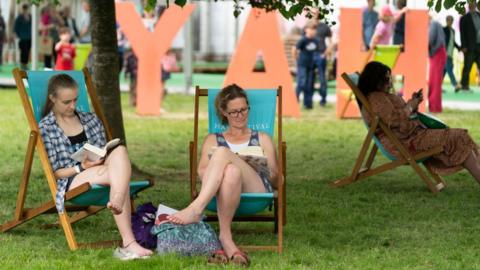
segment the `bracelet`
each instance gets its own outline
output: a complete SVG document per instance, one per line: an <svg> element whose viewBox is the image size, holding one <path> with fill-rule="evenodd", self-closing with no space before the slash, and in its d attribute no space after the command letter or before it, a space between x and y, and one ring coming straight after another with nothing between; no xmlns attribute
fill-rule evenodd
<svg viewBox="0 0 480 270"><path fill-rule="evenodd" d="M75 171L77 174L81 172L80 167L82 166L78 165L76 165L73 167Z"/></svg>
<svg viewBox="0 0 480 270"><path fill-rule="evenodd" d="M81 165L82 164L78 164L74 166L74 168L77 174L80 173L85 170Z"/></svg>

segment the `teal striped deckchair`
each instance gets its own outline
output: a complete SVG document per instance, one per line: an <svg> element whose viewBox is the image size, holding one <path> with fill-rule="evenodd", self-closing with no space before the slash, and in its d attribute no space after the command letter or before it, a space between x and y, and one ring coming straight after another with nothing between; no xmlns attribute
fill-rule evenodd
<svg viewBox="0 0 480 270"><path fill-rule="evenodd" d="M82 244L77 243L71 224L98 212L104 208L109 198L109 186L93 185L86 183L68 191L65 195L66 206L62 214L55 209L56 180L52 168L49 162L47 153L41 137L38 125L47 95L47 87L50 77L56 74L65 73L73 77L79 85L79 95L76 109L83 111L90 111L89 98L93 109L104 125L107 137L107 141L112 139L111 131L101 108L87 68L80 71L30 71L26 72L16 68L13 73L30 129L30 133L22 178L18 195L14 219L1 225L1 231L6 232L21 224L42 214L59 213L59 223L63 228L70 249L74 250L80 247L93 247L113 245L119 241L110 241ZM52 199L35 208L24 208L30 174L35 148L38 152L40 159L52 197ZM140 191L154 184L150 180L130 182L130 193L133 198ZM70 217L67 212L77 212Z"/></svg>
<svg viewBox="0 0 480 270"><path fill-rule="evenodd" d="M248 97L250 106L248 126L253 129L268 133L273 139L275 128L275 112L277 108L278 122L276 132L277 139L278 166L280 173L278 187L273 193L242 193L240 203L235 215L234 221L273 221L278 237L278 242L276 246L243 246L242 248L247 250L260 249L275 250L280 253L282 252L283 240L283 227L286 223L285 212L286 207L285 196L285 164L286 144L282 139L282 106L277 106L277 98L280 105L283 97L280 86L278 89L268 90L246 90ZM194 135L194 139L190 143L190 167L191 199L194 200L197 195L197 179L198 137L199 105L201 96L208 96L208 131L210 134L224 131L226 127L222 125L215 112L214 100L220 90L216 89L200 89L197 85L195 96ZM213 212L217 212L216 199L215 197L206 208ZM273 214L258 214L273 206L274 208ZM218 220L217 215L209 215L206 220Z"/></svg>
<svg viewBox="0 0 480 270"><path fill-rule="evenodd" d="M360 109L362 107L361 114L368 131L366 138L365 138L351 174L350 176L335 181L330 185L337 187L346 185L403 165L410 165L414 170L426 184L430 191L435 194L446 186L442 178L436 173L431 170L426 166L424 166L430 174L434 181L431 180L420 166L428 158L443 151L442 147L440 146L424 152L412 154L407 150L395 136L391 130L372 109L368 101L357 86L359 73L349 74L343 72L342 77L354 93ZM396 148L400 155L399 159L385 149L375 133L379 130L382 131ZM372 168L372 166L378 149L390 162ZM372 120L370 124L366 123L364 114L368 114ZM365 164L364 164L372 139L374 143L371 149Z"/></svg>

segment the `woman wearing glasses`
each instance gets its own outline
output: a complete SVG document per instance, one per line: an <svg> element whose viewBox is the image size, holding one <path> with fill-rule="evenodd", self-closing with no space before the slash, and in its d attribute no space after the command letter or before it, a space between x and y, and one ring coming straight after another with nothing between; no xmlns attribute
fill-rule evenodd
<svg viewBox="0 0 480 270"><path fill-rule="evenodd" d="M243 89L234 84L224 88L215 99L216 112L222 123L229 126L224 133L210 134L205 138L198 168L198 172L202 185L199 195L188 207L169 217L170 222L181 224L187 224L199 222L205 207L216 194L220 232L219 236L223 249L215 253L213 258L225 263L229 260L233 263L248 265L249 261L247 256L239 250L233 240L231 230L231 223L240 200L241 192L256 193L271 192L276 183L278 173L276 152L272 140L267 134L249 129L247 125L250 108L246 93ZM267 164L263 164L263 168L255 169L237 155L236 153L248 146L260 146L267 158Z"/></svg>

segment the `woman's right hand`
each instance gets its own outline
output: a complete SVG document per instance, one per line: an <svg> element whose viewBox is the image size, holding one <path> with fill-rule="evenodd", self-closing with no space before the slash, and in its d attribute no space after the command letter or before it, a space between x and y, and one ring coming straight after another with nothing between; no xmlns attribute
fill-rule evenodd
<svg viewBox="0 0 480 270"><path fill-rule="evenodd" d="M96 161L91 161L86 156L82 162L81 161L81 166L83 170L85 170L91 167L98 166L96 165L101 165L104 161L104 159L100 159Z"/></svg>

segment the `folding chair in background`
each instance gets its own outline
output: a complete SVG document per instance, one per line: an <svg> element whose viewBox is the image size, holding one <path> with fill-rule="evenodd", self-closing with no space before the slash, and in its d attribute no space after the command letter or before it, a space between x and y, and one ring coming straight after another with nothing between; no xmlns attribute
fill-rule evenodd
<svg viewBox="0 0 480 270"><path fill-rule="evenodd" d="M90 75L86 68L81 71L30 71L26 72L16 68L13 73L30 129L30 133L24 165L23 173L17 198L16 208L13 219L1 225L1 233L6 232L25 222L43 214L59 213L59 222L63 229L70 249L74 250L80 247L106 247L119 243L119 241L105 241L93 243L77 243L71 224L96 213L104 208L109 199L110 186L92 185L85 183L65 193L65 208L63 213L57 212L55 205L56 187L56 179L52 168L49 162L47 153L38 126L47 96L47 85L50 78L54 75L64 73L73 77L78 85L79 94L76 108L82 111L90 111L88 96L95 112L105 127L107 141L112 139L112 133L100 106ZM37 149L52 197L52 199L34 208L24 208L32 164L35 151ZM141 191L153 185L151 180L130 182L130 193L132 197L132 208L133 206L133 198ZM67 215L70 211L78 213L71 216Z"/></svg>
<svg viewBox="0 0 480 270"><path fill-rule="evenodd" d="M286 223L286 142L282 140L282 99L282 90L280 86L278 89L268 90L246 90L250 106L248 126L252 129L264 132L273 138L275 127L275 109L278 108L277 141L278 164L279 176L278 189L272 193L242 193L240 203L233 221L260 221L264 222L273 221L277 235L277 246L242 246L241 248L245 250L274 250L281 254L283 246L283 227ZM199 109L200 97L204 96L208 96L208 132L211 134L224 131L226 127L222 125L216 114L215 109L214 100L220 90L204 89L200 89L197 85L195 95L194 134L193 141L190 142L190 173L191 195L192 201L198 196L197 185L197 168L198 148L199 144L198 137ZM208 211L217 212L216 198L214 198L207 207ZM273 214L259 214L273 204L274 208ZM217 215L208 215L206 221L218 221ZM279 105L277 107L277 97Z"/></svg>
<svg viewBox="0 0 480 270"><path fill-rule="evenodd" d="M393 69L397 61L401 51L401 45L378 45L374 48L371 48L368 52L363 65L361 69L368 63L373 55L373 61L377 61L382 63ZM355 100L355 96L351 89L344 89L346 90L341 90L342 94L346 97L346 102L344 105L340 114L340 118L345 119L345 114L351 102L351 101Z"/></svg>
<svg viewBox="0 0 480 270"><path fill-rule="evenodd" d="M425 183L432 193L436 193L446 186L440 175L434 172L424 165L427 170L435 181L431 180L418 164L423 162L430 157L443 151L441 146L436 147L428 151L414 154L410 153L401 143L391 130L372 109L368 101L357 86L359 73L349 75L343 72L342 77L350 87L356 97L359 106L363 107L362 115L368 130L367 136L364 140L359 154L355 163L354 167L350 176L334 181L331 185L337 187L346 185L403 165L410 165ZM385 149L375 134L376 130L380 130L386 135L388 139L396 148L401 156L399 159ZM386 157L391 161L373 168L372 167L378 149ZM374 142L364 166L363 165L372 140ZM371 121L370 125L366 122L363 113L368 114Z"/></svg>

